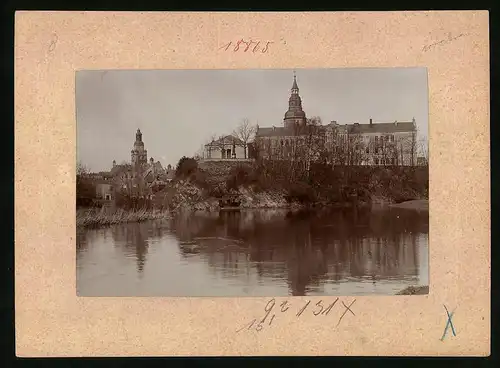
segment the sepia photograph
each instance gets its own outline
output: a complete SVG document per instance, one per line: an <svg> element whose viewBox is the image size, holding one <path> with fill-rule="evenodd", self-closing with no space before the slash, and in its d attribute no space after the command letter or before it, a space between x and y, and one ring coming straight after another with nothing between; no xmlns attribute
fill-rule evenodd
<svg viewBox="0 0 500 368"><path fill-rule="evenodd" d="M76 292L78 296L140 296L201 297L293 296L420 295L429 293L429 202L428 81L427 68L387 68L184 70L81 70L76 72L76 106L77 150L76 175Z"/></svg>

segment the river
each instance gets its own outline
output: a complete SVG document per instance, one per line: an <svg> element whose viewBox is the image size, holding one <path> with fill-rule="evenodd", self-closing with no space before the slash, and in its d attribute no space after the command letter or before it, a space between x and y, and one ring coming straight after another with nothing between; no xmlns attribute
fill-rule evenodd
<svg viewBox="0 0 500 368"><path fill-rule="evenodd" d="M172 219L114 225L104 229L77 229L77 295L82 296L233 296L376 295L393 295L409 286L428 285L429 262L428 257L428 213L405 209L344 209L294 213L284 210L251 210L236 212L183 214Z"/></svg>

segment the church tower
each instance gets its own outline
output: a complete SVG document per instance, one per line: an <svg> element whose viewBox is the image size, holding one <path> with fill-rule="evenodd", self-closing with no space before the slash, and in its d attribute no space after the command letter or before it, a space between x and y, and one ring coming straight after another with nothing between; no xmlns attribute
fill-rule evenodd
<svg viewBox="0 0 500 368"><path fill-rule="evenodd" d="M294 79L289 100L289 106L288 110L285 114L284 121L284 127L288 129L294 127L296 124L300 126L306 124L306 117L305 113L302 109L302 103L301 98L299 94L299 89L297 84L295 72L294 73Z"/></svg>
<svg viewBox="0 0 500 368"><path fill-rule="evenodd" d="M136 133L136 139L135 141L133 150L131 152L131 161L132 165L137 166L141 166L145 164L147 164L147 150L144 149L144 144L142 140L142 134L139 128Z"/></svg>

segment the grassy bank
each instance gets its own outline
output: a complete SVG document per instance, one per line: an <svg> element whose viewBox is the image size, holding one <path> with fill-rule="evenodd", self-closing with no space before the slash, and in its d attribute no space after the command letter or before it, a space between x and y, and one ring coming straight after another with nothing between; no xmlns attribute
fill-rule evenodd
<svg viewBox="0 0 500 368"><path fill-rule="evenodd" d="M104 209L81 209L77 210L76 219L76 223L77 227L98 227L121 223L146 221L148 220L170 218L171 214L165 211L145 210L147 209L128 211L120 209L110 213Z"/></svg>

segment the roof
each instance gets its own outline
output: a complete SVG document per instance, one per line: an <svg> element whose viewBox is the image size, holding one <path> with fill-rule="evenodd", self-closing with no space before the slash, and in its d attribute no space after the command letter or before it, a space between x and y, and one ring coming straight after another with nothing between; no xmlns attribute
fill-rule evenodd
<svg viewBox="0 0 500 368"><path fill-rule="evenodd" d="M294 74L294 81L292 87L292 89L297 89L297 90L299 89L296 81L296 77Z"/></svg>
<svg viewBox="0 0 500 368"><path fill-rule="evenodd" d="M264 137L287 136L295 136L307 134L309 132L305 129L298 128L276 127L271 127L261 128L259 127L256 134L256 137ZM307 127L326 128L326 126L308 125L305 127Z"/></svg>
<svg viewBox="0 0 500 368"><path fill-rule="evenodd" d="M266 137L281 136L293 136L295 132L291 129L283 127L273 127L261 128L259 127L256 133L256 137L260 137L264 136Z"/></svg>
<svg viewBox="0 0 500 368"><path fill-rule="evenodd" d="M384 123L362 124L346 124L348 129L349 133L387 133L410 132L416 129L413 122L394 122L392 123Z"/></svg>
<svg viewBox="0 0 500 368"><path fill-rule="evenodd" d="M232 144L234 143L240 145L244 145L244 142L240 139L239 138L232 135L229 135L222 137L207 144L206 146L218 146L224 144Z"/></svg>
<svg viewBox="0 0 500 368"><path fill-rule="evenodd" d="M163 167L160 162L161 161L157 161L153 163L153 168L157 171L163 171Z"/></svg>
<svg viewBox="0 0 500 368"><path fill-rule="evenodd" d="M110 172L111 175L114 176L120 175L122 173L126 171L130 171L132 170L132 166L129 164L121 164L113 167Z"/></svg>

